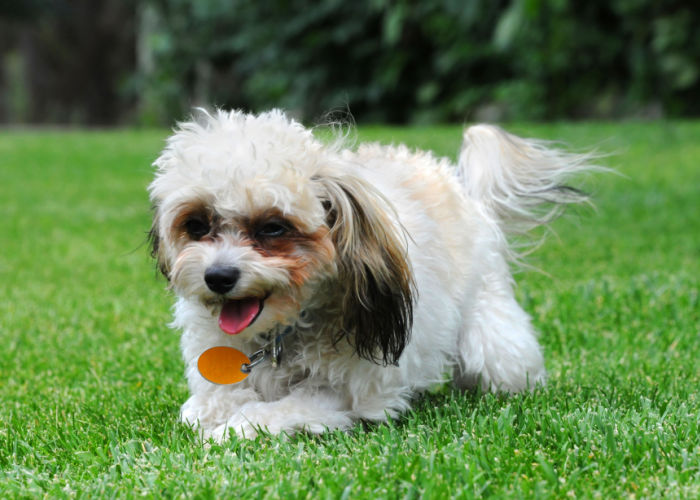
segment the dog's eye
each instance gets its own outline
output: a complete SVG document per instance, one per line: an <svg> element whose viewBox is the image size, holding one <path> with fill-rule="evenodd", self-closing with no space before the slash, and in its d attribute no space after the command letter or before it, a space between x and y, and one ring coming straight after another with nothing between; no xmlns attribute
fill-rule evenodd
<svg viewBox="0 0 700 500"><path fill-rule="evenodd" d="M286 234L290 230L287 226L281 223L277 222L267 222L258 228L256 232L257 237L271 238L280 237Z"/></svg>
<svg viewBox="0 0 700 500"><path fill-rule="evenodd" d="M200 218L190 218L185 222L184 226L185 230L191 239L195 240L199 240L205 236L211 231L211 227L208 221Z"/></svg>

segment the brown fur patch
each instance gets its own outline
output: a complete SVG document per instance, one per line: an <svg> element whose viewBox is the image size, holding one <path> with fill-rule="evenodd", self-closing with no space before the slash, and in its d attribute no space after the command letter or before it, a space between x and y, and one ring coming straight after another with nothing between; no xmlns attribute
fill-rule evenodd
<svg viewBox="0 0 700 500"><path fill-rule="evenodd" d="M291 282L298 287L310 279L322 263L332 261L335 253L332 242L328 236L329 230L325 226L312 233L307 235L293 229L283 236L271 238L253 238L253 248L264 257L281 261L284 268L288 270Z"/></svg>
<svg viewBox="0 0 700 500"><path fill-rule="evenodd" d="M195 200L193 201L181 204L178 208L178 214L174 219L171 228L173 241L186 241L192 239L188 233L187 228L187 222L194 218L207 223L211 228L210 233L196 241L213 240L217 231L220 218L214 211L214 210L201 200Z"/></svg>

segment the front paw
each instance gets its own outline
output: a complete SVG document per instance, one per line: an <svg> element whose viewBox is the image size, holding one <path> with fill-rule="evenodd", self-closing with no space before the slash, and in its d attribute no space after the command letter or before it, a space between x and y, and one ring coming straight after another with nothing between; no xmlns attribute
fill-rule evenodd
<svg viewBox="0 0 700 500"><path fill-rule="evenodd" d="M226 388L214 391L192 395L183 405L180 412L180 420L193 427L199 427L203 429L214 428L225 422L247 404L256 401L259 397L254 391L247 389L233 391Z"/></svg>
<svg viewBox="0 0 700 500"><path fill-rule="evenodd" d="M180 421L192 427L196 427L200 421L201 411L201 405L197 404L195 397L190 397L182 406L180 412Z"/></svg>
<svg viewBox="0 0 700 500"><path fill-rule="evenodd" d="M253 439L257 436L258 432L256 426L242 416L239 412L233 417L216 420L209 418L204 418L200 407L196 406L196 402L189 400L182 407L180 415L181 421L192 428L204 442L211 440L217 443L221 443L227 440L233 435L240 438Z"/></svg>
<svg viewBox="0 0 700 500"><path fill-rule="evenodd" d="M211 403L211 399L198 396L191 396L182 406L180 412L180 421L195 429L199 428L203 429L208 427L212 427L223 421L225 421L226 417L218 414L215 407Z"/></svg>
<svg viewBox="0 0 700 500"><path fill-rule="evenodd" d="M234 417L227 422L212 429L203 431L202 435L204 440L212 439L215 443L221 443L235 436L240 439L255 439L259 433L260 427L256 427L250 421L242 421L240 418Z"/></svg>
<svg viewBox="0 0 700 500"><path fill-rule="evenodd" d="M278 434L285 430L292 431L285 424L286 420L284 415L280 415L275 412L276 407L274 403L258 402L249 402L241 407L234 415L227 419L226 423L215 427L209 432L204 432L205 438L211 438L218 443L226 440L231 436L235 435L239 438L248 439L255 439L260 432L267 432L273 434Z"/></svg>

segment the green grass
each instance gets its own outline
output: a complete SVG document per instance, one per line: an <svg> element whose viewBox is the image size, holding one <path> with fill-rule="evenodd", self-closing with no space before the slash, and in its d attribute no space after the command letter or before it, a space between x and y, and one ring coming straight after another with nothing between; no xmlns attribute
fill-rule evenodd
<svg viewBox="0 0 700 500"><path fill-rule="evenodd" d="M149 208L145 188L152 174L149 165L163 144L166 131L67 132L1 132L0 137L0 206L3 216L0 257L0 497L201 497L342 498L479 496L594 497L650 497L691 498L700 496L700 398L700 326L698 297L700 267L700 122L662 123L516 125L510 128L523 135L564 140L578 150L592 146L614 154L605 161L625 176L601 175L587 183L595 194L597 210L582 210L553 224L558 237L550 237L529 261L549 274L527 271L518 273L518 294L542 335L550 378L548 387L533 394L510 397L455 393L447 389L418 400L413 411L386 425L356 426L350 433L335 432L319 437L265 437L202 448L188 429L177 423L178 408L187 396L176 333L166 328L171 300L147 255L144 235L149 225ZM398 129L367 127L359 130L360 139L404 142L454 157L460 142L460 127Z"/></svg>

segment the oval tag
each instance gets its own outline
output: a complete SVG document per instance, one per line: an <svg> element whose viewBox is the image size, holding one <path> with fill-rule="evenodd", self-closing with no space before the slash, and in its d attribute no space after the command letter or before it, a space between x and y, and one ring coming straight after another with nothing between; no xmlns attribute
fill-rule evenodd
<svg viewBox="0 0 700 500"><path fill-rule="evenodd" d="M241 370L243 364L250 364L250 359L243 353L235 348L223 346L217 346L209 349L202 353L198 359L197 366L200 373L205 379L215 384L224 385L237 383L245 379L249 375Z"/></svg>

